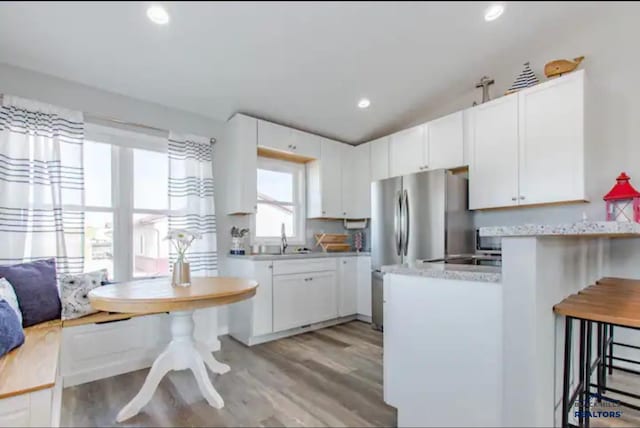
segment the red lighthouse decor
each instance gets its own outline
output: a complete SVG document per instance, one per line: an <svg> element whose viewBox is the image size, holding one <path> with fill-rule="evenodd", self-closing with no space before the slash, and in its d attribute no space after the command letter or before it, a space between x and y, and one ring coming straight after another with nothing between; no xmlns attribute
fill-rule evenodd
<svg viewBox="0 0 640 428"><path fill-rule="evenodd" d="M624 171L616 178L617 182L611 190L602 198L606 201L607 221L631 222L632 221L640 223L640 193L629 183L630 178Z"/></svg>

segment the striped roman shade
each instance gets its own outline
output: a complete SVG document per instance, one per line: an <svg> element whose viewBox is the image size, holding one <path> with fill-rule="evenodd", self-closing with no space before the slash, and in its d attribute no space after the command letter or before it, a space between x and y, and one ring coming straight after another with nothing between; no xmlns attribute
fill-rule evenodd
<svg viewBox="0 0 640 428"><path fill-rule="evenodd" d="M82 113L12 96L4 96L0 110L0 243L0 264L5 265L55 257L59 274L66 273L78 273L83 271L83 252L84 212L64 209L70 205L79 206L83 205L84 189L83 158L84 124Z"/></svg>
<svg viewBox="0 0 640 428"><path fill-rule="evenodd" d="M171 133L169 137L169 205L171 212L169 219L169 229L185 229L202 234L202 238L194 242L187 254L187 260L190 264L191 272L197 276L217 276L218 259L217 254L216 229L216 222L214 200L214 187L212 157L212 146L208 139L200 137ZM172 247L170 257L172 266L177 257Z"/></svg>

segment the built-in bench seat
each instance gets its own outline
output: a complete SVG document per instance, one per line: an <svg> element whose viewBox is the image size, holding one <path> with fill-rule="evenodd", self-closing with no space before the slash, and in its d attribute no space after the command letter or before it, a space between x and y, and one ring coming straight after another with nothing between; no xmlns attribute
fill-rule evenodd
<svg viewBox="0 0 640 428"><path fill-rule="evenodd" d="M70 327L82 325L93 324L106 323L108 322L126 320L135 317L144 316L149 314L130 314L124 313L102 312L99 312L82 317L74 319L61 321L63 327Z"/></svg>
<svg viewBox="0 0 640 428"><path fill-rule="evenodd" d="M0 426L55 426L59 424L61 386L58 380L58 371L59 357L62 338L62 321L53 321L33 326L25 329L25 343L21 346L0 358Z"/></svg>

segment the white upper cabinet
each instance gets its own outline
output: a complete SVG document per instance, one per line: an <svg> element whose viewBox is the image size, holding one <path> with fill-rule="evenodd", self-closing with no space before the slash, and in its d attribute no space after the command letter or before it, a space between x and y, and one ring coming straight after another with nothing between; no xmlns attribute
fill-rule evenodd
<svg viewBox="0 0 640 428"><path fill-rule="evenodd" d="M370 149L370 164L371 174L370 179L372 182L388 178L390 177L389 164L389 158L390 152L389 143L390 137L386 136L372 141L366 144Z"/></svg>
<svg viewBox="0 0 640 428"><path fill-rule="evenodd" d="M354 170L355 174L353 181L351 185L353 189L352 194L353 196L347 206L347 211L350 218L369 218L371 215L371 181L370 152L371 146L367 144L362 144L357 146L352 150L354 157L354 163L347 167Z"/></svg>
<svg viewBox="0 0 640 428"><path fill-rule="evenodd" d="M585 200L584 165L584 71L579 71L561 78L550 81L519 93L520 141L519 151L520 157L519 179L520 187L519 197L521 204L533 204Z"/></svg>
<svg viewBox="0 0 640 428"><path fill-rule="evenodd" d="M476 107L473 116L473 130L474 138L471 149L471 156L469 168L469 209L489 208L518 205L518 104L516 96L505 96Z"/></svg>
<svg viewBox="0 0 640 428"><path fill-rule="evenodd" d="M226 137L215 149L216 155L225 160L223 166L226 183L223 190L226 201L226 214L248 214L255 213L257 196L257 119L237 114L227 122L225 131Z"/></svg>
<svg viewBox="0 0 640 428"><path fill-rule="evenodd" d="M258 145L265 148L294 154L305 157L316 159L320 157L319 137L291 128L262 120L258 120Z"/></svg>
<svg viewBox="0 0 640 428"><path fill-rule="evenodd" d="M577 201L586 200L584 162L584 71L578 71L567 75L475 107L471 115L472 131L471 154L469 171L470 209L476 209Z"/></svg>
<svg viewBox="0 0 640 428"><path fill-rule="evenodd" d="M356 209L355 198L356 193L355 182L358 172L355 166L356 161L355 148L352 146L346 144L342 144L341 169L342 177L341 196L342 218L352 218Z"/></svg>
<svg viewBox="0 0 640 428"><path fill-rule="evenodd" d="M341 143L324 138L321 138L321 152L319 160L307 163L307 216L310 218L344 218L345 216L342 206L342 194L343 190L342 171L342 164L345 145Z"/></svg>
<svg viewBox="0 0 640 428"><path fill-rule="evenodd" d="M427 139L428 159L427 165L429 169L433 169L452 168L459 167L464 165L464 131L463 112L461 111L437 119L428 123L426 128L428 135Z"/></svg>
<svg viewBox="0 0 640 428"><path fill-rule="evenodd" d="M428 157L427 136L425 132L426 125L420 125L415 127L401 131L390 136L390 176L397 176L419 172L428 168L427 155Z"/></svg>

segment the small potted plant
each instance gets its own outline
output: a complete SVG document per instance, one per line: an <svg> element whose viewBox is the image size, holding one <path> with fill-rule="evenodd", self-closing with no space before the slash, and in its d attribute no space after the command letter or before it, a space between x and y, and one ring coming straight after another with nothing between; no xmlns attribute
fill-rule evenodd
<svg viewBox="0 0 640 428"><path fill-rule="evenodd" d="M173 266L172 283L173 286L178 286L187 287L191 285L190 270L190 266L186 259L186 253L194 240L201 238L201 234L196 232L182 229L175 229L170 231L165 239L170 241L177 253L177 259Z"/></svg>

